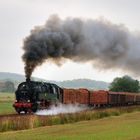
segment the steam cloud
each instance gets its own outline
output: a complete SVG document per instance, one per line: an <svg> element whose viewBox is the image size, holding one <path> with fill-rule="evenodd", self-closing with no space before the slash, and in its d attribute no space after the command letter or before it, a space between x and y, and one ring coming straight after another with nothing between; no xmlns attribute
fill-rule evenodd
<svg viewBox="0 0 140 140"><path fill-rule="evenodd" d="M36 67L40 65L47 60L51 60L60 66L64 61L64 59L69 59L75 62L91 62L93 66L97 67L101 69L122 69L134 74L140 74L140 54L139 56L140 48L140 36L130 32L124 25L116 25L107 21L103 19L97 20L92 20L88 19L86 20L78 18L66 18L65 20L61 20L57 15L52 15L47 21L45 25L35 27L31 32L29 36L25 38L24 43L23 50L24 48L23 60L25 63L25 69L26 77L29 78Z"/></svg>
<svg viewBox="0 0 140 140"><path fill-rule="evenodd" d="M88 107L84 105L80 105L76 104L78 105L74 104L76 105L72 104L67 104L65 105L61 104L58 106L50 106L52 107L48 110L49 109L45 110L41 110L36 113L38 115L54 115L68 113L73 113L83 111L88 109Z"/></svg>

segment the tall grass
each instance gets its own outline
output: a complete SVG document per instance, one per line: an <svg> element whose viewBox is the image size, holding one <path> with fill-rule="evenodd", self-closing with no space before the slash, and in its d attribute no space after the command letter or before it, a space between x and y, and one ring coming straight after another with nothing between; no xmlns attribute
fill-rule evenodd
<svg viewBox="0 0 140 140"><path fill-rule="evenodd" d="M137 111L140 111L140 106L130 106L132 107L128 107L112 108L108 109L90 110L84 111L76 113L62 114L57 115L53 116L45 116L29 115L25 115L10 117L1 117L0 120L0 132L18 130L29 129L43 126L47 126L61 124L72 123L85 120L94 120L99 119L110 116L117 116L125 113L129 113Z"/></svg>

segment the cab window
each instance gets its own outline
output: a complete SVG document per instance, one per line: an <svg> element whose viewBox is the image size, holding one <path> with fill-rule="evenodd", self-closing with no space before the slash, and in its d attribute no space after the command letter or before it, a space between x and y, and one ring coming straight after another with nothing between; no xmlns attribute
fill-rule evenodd
<svg viewBox="0 0 140 140"><path fill-rule="evenodd" d="M57 94L57 91L55 87L51 87L53 88L53 94Z"/></svg>
<svg viewBox="0 0 140 140"><path fill-rule="evenodd" d="M42 88L42 92L45 93L49 93L50 91L48 86L47 85L43 85Z"/></svg>

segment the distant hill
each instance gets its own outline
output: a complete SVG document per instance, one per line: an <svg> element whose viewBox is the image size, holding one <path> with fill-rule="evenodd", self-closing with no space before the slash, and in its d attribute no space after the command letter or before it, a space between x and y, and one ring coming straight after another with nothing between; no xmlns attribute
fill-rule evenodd
<svg viewBox="0 0 140 140"><path fill-rule="evenodd" d="M0 81L3 82L10 81L14 83L14 84L16 88L18 84L26 80L24 75L13 73L4 72L0 72ZM36 78L33 77L32 79L42 81L44 81L44 79Z"/></svg>
<svg viewBox="0 0 140 140"><path fill-rule="evenodd" d="M77 79L73 80L69 80L60 82L57 82L55 83L62 87L69 88L81 88L96 89L108 89L109 83L101 81L97 81L88 79Z"/></svg>
<svg viewBox="0 0 140 140"><path fill-rule="evenodd" d="M14 81L20 81L18 82L23 81L25 80L25 76L19 74L13 73L4 72L0 72L0 80L3 81L7 80Z"/></svg>
<svg viewBox="0 0 140 140"><path fill-rule="evenodd" d="M13 73L4 72L0 72L0 81L9 81L7 80L11 81L15 82L13 81L17 82L21 82L26 80L24 75ZM44 81L46 79L42 79L33 77L32 79L38 80L42 81L40 80Z"/></svg>
<svg viewBox="0 0 140 140"><path fill-rule="evenodd" d="M44 79L34 78L32 78L38 81L45 81L49 82L54 83L62 87L69 88L82 88L97 89L108 89L109 83L101 81L97 81L88 79L77 79L73 80L59 81L48 81ZM14 73L0 72L0 81L10 81L14 82L17 87L17 83L18 84L23 81L25 81L25 76L23 75Z"/></svg>

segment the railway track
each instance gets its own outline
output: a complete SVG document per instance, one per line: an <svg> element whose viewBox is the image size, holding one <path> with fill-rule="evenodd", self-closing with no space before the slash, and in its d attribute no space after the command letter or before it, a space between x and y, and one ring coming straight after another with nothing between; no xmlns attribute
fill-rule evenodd
<svg viewBox="0 0 140 140"><path fill-rule="evenodd" d="M133 105L129 106L123 106L113 107L107 108L109 107L95 108L91 107L88 109L81 111L79 112L90 111L94 111L92 110L97 111L104 111L110 109L116 109L123 108L121 109L125 108L123 109L130 107L131 108L135 107L140 108L140 105ZM23 117L27 117L32 116L30 117L35 116L44 116L44 117L49 115L42 115L32 114L34 113L30 114L26 114L22 113L24 114L18 114L14 113L12 114L4 114L0 115L0 119L3 118L10 118Z"/></svg>

